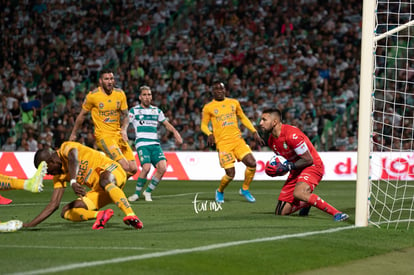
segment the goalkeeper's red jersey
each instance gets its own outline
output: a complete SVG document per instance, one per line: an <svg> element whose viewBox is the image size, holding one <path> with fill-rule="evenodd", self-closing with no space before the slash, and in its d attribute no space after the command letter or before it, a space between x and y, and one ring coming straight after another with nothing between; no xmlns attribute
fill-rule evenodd
<svg viewBox="0 0 414 275"><path fill-rule="evenodd" d="M291 162L295 162L301 158L299 156L303 154L307 151L309 151L313 158L313 165L323 170L320 171L324 172L324 165L318 153L309 139L304 133L297 128L293 126L285 124L282 124L280 136L277 138L272 135L269 136L268 143L269 147L278 155L282 156Z"/></svg>

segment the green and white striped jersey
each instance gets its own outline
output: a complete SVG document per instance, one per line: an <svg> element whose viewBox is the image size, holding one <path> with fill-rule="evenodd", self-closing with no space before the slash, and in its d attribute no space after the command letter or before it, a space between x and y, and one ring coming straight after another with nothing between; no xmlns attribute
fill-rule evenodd
<svg viewBox="0 0 414 275"><path fill-rule="evenodd" d="M157 133L158 125L166 120L166 118L162 110L157 107L152 105L148 108L145 108L140 105L137 105L129 110L129 122L133 125L135 132L135 144L136 148L143 146L157 144L161 144Z"/></svg>

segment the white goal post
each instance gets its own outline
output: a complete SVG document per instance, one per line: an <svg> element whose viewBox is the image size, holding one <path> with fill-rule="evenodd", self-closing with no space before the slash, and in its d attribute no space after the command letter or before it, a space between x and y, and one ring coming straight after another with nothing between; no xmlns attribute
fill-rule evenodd
<svg viewBox="0 0 414 275"><path fill-rule="evenodd" d="M414 25L414 4L409 0L363 0L360 86L359 107L358 150L355 226L367 226L371 224L380 227L409 228L414 219L414 82L414 30L410 27ZM372 173L381 170L379 174Z"/></svg>

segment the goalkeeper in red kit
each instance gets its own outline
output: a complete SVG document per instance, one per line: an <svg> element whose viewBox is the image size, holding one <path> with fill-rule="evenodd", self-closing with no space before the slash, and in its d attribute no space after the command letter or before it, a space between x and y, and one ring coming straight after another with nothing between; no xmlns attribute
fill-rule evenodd
<svg viewBox="0 0 414 275"><path fill-rule="evenodd" d="M268 135L267 144L275 153L286 158L287 162L273 165L267 163L265 171L270 177L280 176L290 171L290 173L280 193L275 211L275 215L289 215L299 210L313 206L333 216L335 221L343 221L349 219L348 215L338 210L312 192L322 179L324 172L324 165L318 153L306 135L296 127L282 123L282 115L279 109L267 109L263 111L260 122L261 129Z"/></svg>

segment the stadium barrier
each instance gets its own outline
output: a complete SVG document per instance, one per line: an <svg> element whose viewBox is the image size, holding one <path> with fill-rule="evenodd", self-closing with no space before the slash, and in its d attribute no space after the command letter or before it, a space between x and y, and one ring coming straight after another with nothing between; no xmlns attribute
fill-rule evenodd
<svg viewBox="0 0 414 275"><path fill-rule="evenodd" d="M168 167L163 179L168 180L219 180L225 172L219 165L217 152L165 152L168 162ZM403 179L414 180L414 153L406 153L406 157L401 157L401 153L390 154L378 153L374 153L373 158L377 158L382 165L379 167L371 167L372 179L386 178L395 179ZM325 164L325 174L323 180L335 180L333 181L348 180L352 181L356 180L357 152L321 152L320 155ZM32 176L36 170L33 164L34 152L0 152L0 173L11 176L22 178L26 178ZM287 176L271 178L267 176L264 171L266 163L274 153L271 152L254 152L257 162L257 171L255 176L255 180L284 180ZM243 180L245 166L240 162L236 164L236 173L235 180ZM150 178L154 172L154 168L149 173ZM136 179L139 172L131 178ZM45 179L51 179L51 176L46 176ZM137 163L139 162L136 155Z"/></svg>

